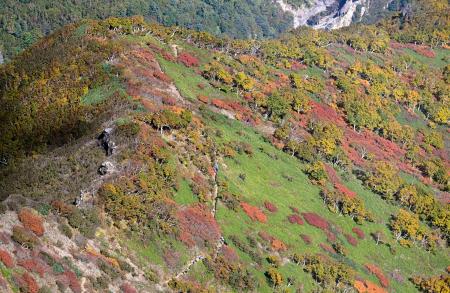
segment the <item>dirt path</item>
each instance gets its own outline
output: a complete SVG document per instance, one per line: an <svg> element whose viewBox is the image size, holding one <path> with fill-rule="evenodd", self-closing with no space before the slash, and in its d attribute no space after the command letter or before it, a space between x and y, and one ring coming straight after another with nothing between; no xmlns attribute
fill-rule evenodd
<svg viewBox="0 0 450 293"><path fill-rule="evenodd" d="M177 273L173 276L164 281L163 285L167 285L170 280L174 279L178 279L189 273L190 269L197 263L201 261L207 257L202 251L193 258ZM219 199L218 196L217 173L214 178L213 196L212 197L213 203L213 207L211 211L212 217L216 218L217 207ZM221 236L217 242L214 251L214 258L216 258L225 243L225 239Z"/></svg>

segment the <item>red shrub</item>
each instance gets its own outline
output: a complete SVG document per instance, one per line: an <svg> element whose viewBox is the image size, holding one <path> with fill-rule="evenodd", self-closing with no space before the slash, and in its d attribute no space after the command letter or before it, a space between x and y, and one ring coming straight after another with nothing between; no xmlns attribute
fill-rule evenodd
<svg viewBox="0 0 450 293"><path fill-rule="evenodd" d="M197 84L197 87L200 89L204 89L206 87L205 84L201 83Z"/></svg>
<svg viewBox="0 0 450 293"><path fill-rule="evenodd" d="M337 239L336 234L335 234L332 232L328 230L325 230L325 233L327 237L327 240L331 243L337 242L336 241Z"/></svg>
<svg viewBox="0 0 450 293"><path fill-rule="evenodd" d="M277 212L278 210L278 209L273 203L266 201L264 203L265 208L269 211L273 213Z"/></svg>
<svg viewBox="0 0 450 293"><path fill-rule="evenodd" d="M302 224L304 223L301 217L297 214L292 214L287 217L289 222L292 224L296 223L296 224L300 225L304 225Z"/></svg>
<svg viewBox="0 0 450 293"><path fill-rule="evenodd" d="M176 59L173 55L166 51L163 51L161 54L164 59L168 61L174 62Z"/></svg>
<svg viewBox="0 0 450 293"><path fill-rule="evenodd" d="M336 254L336 251L330 246L324 243L320 243L319 245L324 251L334 254Z"/></svg>
<svg viewBox="0 0 450 293"><path fill-rule="evenodd" d="M295 207L293 207L291 206L290 208L293 213L299 214L299 209Z"/></svg>
<svg viewBox="0 0 450 293"><path fill-rule="evenodd" d="M71 290L75 293L81 293L81 286L79 282L75 273L71 271L67 271L63 273L67 278L69 281L69 286Z"/></svg>
<svg viewBox="0 0 450 293"><path fill-rule="evenodd" d="M7 244L11 242L11 240L10 235L4 232L0 232L0 243Z"/></svg>
<svg viewBox="0 0 450 293"><path fill-rule="evenodd" d="M124 283L121 285L121 289L123 293L137 293L137 290L132 286L128 283Z"/></svg>
<svg viewBox="0 0 450 293"><path fill-rule="evenodd" d="M354 237L349 234L344 234L344 235L347 240L350 245L351 243L351 245L356 247L358 242L357 241Z"/></svg>
<svg viewBox="0 0 450 293"><path fill-rule="evenodd" d="M4 289L5 291L6 292L7 292L8 284L8 283L1 275L0 278L0 289Z"/></svg>
<svg viewBox="0 0 450 293"><path fill-rule="evenodd" d="M190 54L186 52L182 52L178 57L178 61L184 64L185 66L190 67L196 67L199 65L199 61L197 58Z"/></svg>
<svg viewBox="0 0 450 293"><path fill-rule="evenodd" d="M305 234L300 234L300 236L304 242L304 243L308 245L312 243L312 241L311 237Z"/></svg>
<svg viewBox="0 0 450 293"><path fill-rule="evenodd" d="M178 211L177 216L179 220L180 230L180 239L189 246L193 246L195 244L202 245L206 242L214 242L218 240L220 236L220 228L208 209L203 205L198 204L182 209Z"/></svg>
<svg viewBox="0 0 450 293"><path fill-rule="evenodd" d="M172 249L167 249L164 251L164 255L163 257L165 262L169 267L174 268L178 264L180 256L180 254L176 251Z"/></svg>
<svg viewBox="0 0 450 293"><path fill-rule="evenodd" d="M24 267L27 271L39 274L40 278L41 276L41 279L48 270L48 266L42 261L38 259L24 259L26 260L22 260L18 261L18 265Z"/></svg>
<svg viewBox="0 0 450 293"><path fill-rule="evenodd" d="M59 213L64 216L70 215L72 213L74 208L60 200L55 200L51 202L52 207Z"/></svg>
<svg viewBox="0 0 450 293"><path fill-rule="evenodd" d="M19 213L18 216L24 227L30 230L36 234L37 236L41 236L43 235L45 230L43 225L43 221L42 219L37 213L30 209L26 208L22 208Z"/></svg>
<svg viewBox="0 0 450 293"><path fill-rule="evenodd" d="M417 52L417 53L429 58L435 58L435 52L430 48L426 46L420 46L418 45L414 47L414 51Z"/></svg>
<svg viewBox="0 0 450 293"><path fill-rule="evenodd" d="M20 289L21 292L32 293L36 293L39 291L39 287L35 279L28 273L26 272L21 275L15 275L14 279L15 279L16 284Z"/></svg>
<svg viewBox="0 0 450 293"><path fill-rule="evenodd" d="M14 266L14 262L13 258L7 251L0 249L0 262L1 262L8 268L12 268Z"/></svg>
<svg viewBox="0 0 450 293"><path fill-rule="evenodd" d="M269 242L270 240L270 242L275 238L269 234L268 233L264 231L260 231L258 234L258 236L262 238L264 240Z"/></svg>
<svg viewBox="0 0 450 293"><path fill-rule="evenodd" d="M352 191L342 184L340 183L336 183L334 186L336 190L350 198L352 198L356 197L356 192Z"/></svg>
<svg viewBox="0 0 450 293"><path fill-rule="evenodd" d="M231 108L225 101L218 99L213 99L211 102L214 106L220 109L231 110Z"/></svg>
<svg viewBox="0 0 450 293"><path fill-rule="evenodd" d="M207 96L203 95L198 95L197 97L199 101L201 101L203 103L208 104L209 102L209 98Z"/></svg>
<svg viewBox="0 0 450 293"><path fill-rule="evenodd" d="M307 212L309 213L302 213L302 215L308 224L309 224L315 227L324 230L328 230L329 228L329 222L320 216L312 212Z"/></svg>
<svg viewBox="0 0 450 293"><path fill-rule="evenodd" d="M241 206L245 213L254 221L258 221L262 223L266 223L267 221L267 216L258 208L247 203L243 202L241 202Z"/></svg>
<svg viewBox="0 0 450 293"><path fill-rule="evenodd" d="M163 104L172 106L176 105L177 101L176 98L169 96L165 96L162 98L162 102Z"/></svg>
<svg viewBox="0 0 450 293"><path fill-rule="evenodd" d="M290 61L291 65L291 69L295 71L298 70L306 69L307 67L307 66L295 60L292 60Z"/></svg>
<svg viewBox="0 0 450 293"><path fill-rule="evenodd" d="M233 248L230 247L226 245L223 245L221 249L221 253L227 261L232 262L236 262L239 260L239 256L238 255Z"/></svg>
<svg viewBox="0 0 450 293"><path fill-rule="evenodd" d="M364 233L360 228L356 227L354 227L353 229L352 227L352 232L354 232L357 236L359 239L363 239L365 238L365 234Z"/></svg>
<svg viewBox="0 0 450 293"><path fill-rule="evenodd" d="M167 83L171 82L171 78L166 74L164 72L158 71L154 71L153 74L154 77L162 81Z"/></svg>
<svg viewBox="0 0 450 293"><path fill-rule="evenodd" d="M375 275L378 279L381 285L386 288L389 286L389 280L384 274L380 268L373 264L366 264L365 266L369 272Z"/></svg>

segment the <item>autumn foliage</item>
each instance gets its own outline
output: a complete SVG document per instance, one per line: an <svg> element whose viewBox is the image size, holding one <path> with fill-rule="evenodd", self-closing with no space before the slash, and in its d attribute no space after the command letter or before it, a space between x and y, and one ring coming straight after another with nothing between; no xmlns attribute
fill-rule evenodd
<svg viewBox="0 0 450 293"><path fill-rule="evenodd" d="M66 271L65 270L64 275L68 280L70 289L75 293L81 293L82 291L81 285L77 278L76 274L72 271Z"/></svg>
<svg viewBox="0 0 450 293"><path fill-rule="evenodd" d="M204 205L198 204L179 210L176 217L179 219L180 232L179 238L187 245L192 246L196 244L202 245L206 242L210 243L218 240L220 236L220 228L208 209Z"/></svg>
<svg viewBox="0 0 450 293"><path fill-rule="evenodd" d="M42 236L43 235L45 231L42 218L35 212L33 210L26 208L22 208L19 213L18 216L24 227L30 230L38 236Z"/></svg>
<svg viewBox="0 0 450 293"><path fill-rule="evenodd" d="M254 221L258 221L262 223L266 223L267 221L267 216L257 207L256 207L244 202L241 202L241 206L245 213Z"/></svg>
<svg viewBox="0 0 450 293"><path fill-rule="evenodd" d="M320 216L315 213L311 212L305 212L307 213L302 213L302 215L308 224L312 225L313 226L322 230L328 230L330 226L330 225L327 220L326 220Z"/></svg>
<svg viewBox="0 0 450 293"><path fill-rule="evenodd" d="M354 285L355 289L360 293L387 293L387 291L383 288L382 288L371 282L367 280L355 280Z"/></svg>
<svg viewBox="0 0 450 293"><path fill-rule="evenodd" d="M273 240L272 238L271 245L272 249L276 250L277 251L283 251L287 250L287 248L286 244L282 241L278 239L274 238Z"/></svg>
<svg viewBox="0 0 450 293"><path fill-rule="evenodd" d="M357 236L359 239L363 239L365 238L365 234L360 228L356 227L354 227L353 229L352 227L352 232L354 232Z"/></svg>
<svg viewBox="0 0 450 293"><path fill-rule="evenodd" d="M336 251L330 246L324 243L320 243L319 245L323 250L332 254L336 254Z"/></svg>
<svg viewBox="0 0 450 293"><path fill-rule="evenodd" d="M312 243L312 240L310 236L305 234L300 234L301 239L305 242L304 243L308 245Z"/></svg>
<svg viewBox="0 0 450 293"><path fill-rule="evenodd" d="M291 214L293 215L289 215L287 218L290 223L293 224L295 223L299 225L303 225L304 222L303 221L301 217L297 214Z"/></svg>
<svg viewBox="0 0 450 293"><path fill-rule="evenodd" d="M123 283L120 288L121 288L122 292L125 293L137 293L136 289L131 285L128 283Z"/></svg>
<svg viewBox="0 0 450 293"><path fill-rule="evenodd" d="M381 285L385 288L387 288L389 285L389 279L385 276L383 272L380 268L373 264L366 264L365 266L368 271L373 274L377 277Z"/></svg>
<svg viewBox="0 0 450 293"><path fill-rule="evenodd" d="M16 275L14 278L17 286L20 288L21 292L32 293L37 293L39 290L39 286L38 284L31 274L30 274L26 272L21 275Z"/></svg>
<svg viewBox="0 0 450 293"><path fill-rule="evenodd" d="M268 201L265 201L264 204L265 208L270 212L274 213L278 211L278 208L275 206L276 205Z"/></svg>
<svg viewBox="0 0 450 293"><path fill-rule="evenodd" d="M351 245L356 247L358 242L357 241L354 237L349 234L344 234L344 235L347 240L350 245L351 243Z"/></svg>
<svg viewBox="0 0 450 293"><path fill-rule="evenodd" d="M28 271L32 273L36 273L41 277L43 277L45 273L49 270L49 268L45 263L40 260L36 258L32 258L28 259L25 259L18 261L18 265L24 268Z"/></svg>
<svg viewBox="0 0 450 293"><path fill-rule="evenodd" d="M199 66L199 60L194 56L186 52L182 52L178 57L178 61L188 67L195 67Z"/></svg>
<svg viewBox="0 0 450 293"><path fill-rule="evenodd" d="M12 268L14 266L14 262L13 258L6 250L0 249L0 262L1 262L8 268Z"/></svg>

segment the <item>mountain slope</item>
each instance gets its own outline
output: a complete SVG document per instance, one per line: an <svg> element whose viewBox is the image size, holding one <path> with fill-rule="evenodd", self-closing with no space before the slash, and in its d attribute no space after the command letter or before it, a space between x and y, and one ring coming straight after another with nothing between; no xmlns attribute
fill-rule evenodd
<svg viewBox="0 0 450 293"><path fill-rule="evenodd" d="M297 2L290 3L285 1L258 0L244 1L206 1L202 0L188 1L154 1L150 3L141 0L111 1L90 0L49 2L48 0L30 1L23 1L5 0L0 8L0 51L8 60L25 48L36 42L39 38L52 32L66 24L75 22L84 18L103 19L112 16L122 17L137 15L142 15L148 20L156 21L165 25L175 25L200 31L207 31L216 35L238 38L271 38L300 25L310 25L320 28L336 28L349 25L353 22L373 23L400 10L402 6L396 1L379 0L365 1L346 1L328 0ZM289 4L294 4L296 8L288 8ZM420 4L413 2L412 8Z"/></svg>
<svg viewBox="0 0 450 293"><path fill-rule="evenodd" d="M360 26L334 32L300 29L279 39L264 41L233 41L181 28L171 28L143 22L141 18L125 19L110 18L104 21L87 21L66 27L38 43L1 68L1 143L0 196L2 200L0 265L2 290L42 291L135 292L173 291L180 292L268 292L288 290L310 291L407 292L431 290L428 286L448 288L449 237L448 174L448 48L394 42L386 31L372 26Z"/></svg>

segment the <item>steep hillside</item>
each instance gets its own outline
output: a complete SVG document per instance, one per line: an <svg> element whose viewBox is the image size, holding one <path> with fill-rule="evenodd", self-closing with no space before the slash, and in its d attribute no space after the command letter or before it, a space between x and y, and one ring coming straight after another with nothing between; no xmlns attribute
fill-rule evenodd
<svg viewBox="0 0 450 293"><path fill-rule="evenodd" d="M0 245L0 289L7 292L253 292L445 292L450 289L449 262L450 201L449 186L449 53L445 34L432 46L395 41L402 33L394 36L379 27L362 25L332 32L298 29L278 39L263 41L222 39L206 33L145 23L141 17L82 22L67 26L37 43L0 68Z"/></svg>

